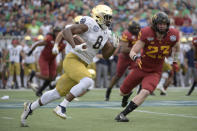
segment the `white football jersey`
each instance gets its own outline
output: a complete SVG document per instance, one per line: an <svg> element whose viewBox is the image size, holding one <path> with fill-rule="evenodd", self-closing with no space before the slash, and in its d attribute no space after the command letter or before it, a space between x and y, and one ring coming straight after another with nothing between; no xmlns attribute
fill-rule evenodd
<svg viewBox="0 0 197 131"><path fill-rule="evenodd" d="M34 52L29 56L26 55L24 62L25 63L29 64L34 63L35 63L35 52ZM23 50L25 53L26 54L32 49L28 46L26 44Z"/></svg>
<svg viewBox="0 0 197 131"><path fill-rule="evenodd" d="M9 60L10 62L14 62L19 63L20 61L20 53L22 50L22 46L20 45L15 46L17 47L12 46L8 47L9 51Z"/></svg>
<svg viewBox="0 0 197 131"><path fill-rule="evenodd" d="M99 51L100 50L103 48L109 38L110 33L109 29L106 29L104 30L101 28L100 27L94 19L88 16L81 17L80 24L84 24L88 26L88 31L82 34L79 34L79 36L83 38L86 41L87 45L87 51L77 51L73 50L71 51L84 61L89 64L93 62L93 59Z"/></svg>

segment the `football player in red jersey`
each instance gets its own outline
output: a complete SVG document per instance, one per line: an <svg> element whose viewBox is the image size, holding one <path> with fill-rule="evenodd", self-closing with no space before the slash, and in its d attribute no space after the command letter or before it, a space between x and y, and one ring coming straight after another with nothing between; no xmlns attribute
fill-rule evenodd
<svg viewBox="0 0 197 131"><path fill-rule="evenodd" d="M35 44L27 55L31 55L34 50L39 46L44 46L44 48L41 53L39 59L38 63L39 63L40 72L38 72L32 71L30 75L29 84L31 87L31 83L34 76L36 76L40 78L45 80L43 84L43 86L36 90L36 94L37 96L41 96L42 95L42 91L49 85L51 81L55 79L56 75L56 69L57 67L56 62L56 58L57 54L53 54L52 51L53 47L55 43L55 39L57 35L61 30L59 27L54 27L52 33L47 34L44 40L40 41L39 41ZM60 51L64 50L65 46L64 41L63 43L63 39L58 45L59 51Z"/></svg>
<svg viewBox="0 0 197 131"><path fill-rule="evenodd" d="M122 33L121 44L120 52L118 58L117 66L116 71L116 73L112 78L110 82L110 84L106 91L105 101L109 101L110 96L111 92L111 91L113 87L118 81L122 76L128 67L133 68L135 64L135 62L130 59L129 54L130 51L132 47L136 42L138 38L138 35L140 31L140 27L139 23L133 21L129 23L128 28L127 30L126 30ZM125 105L126 107L125 103L123 106Z"/></svg>
<svg viewBox="0 0 197 131"><path fill-rule="evenodd" d="M194 89L197 83L197 65L196 65L196 67L195 67L195 77L194 77L194 81L190 89L189 89L189 92L186 94L186 96L190 96ZM195 56L194 57L195 57L195 61L197 59L197 36L193 37L193 39L192 42L194 47L194 50L195 50ZM197 64L195 63L195 64Z"/></svg>
<svg viewBox="0 0 197 131"><path fill-rule="evenodd" d="M138 40L131 50L129 55L132 60L136 62L138 66L131 71L126 78L123 83L120 89L120 93L123 97L124 96L130 93L137 85L141 83L142 84L142 88L139 94L136 95L122 112L116 116L115 120L118 122L127 122L130 120L125 116L127 115L143 103L150 93L154 91L160 79L163 65L165 57L170 55L171 51L173 54L173 67L177 69L177 64L179 48L179 31L174 28L169 28L170 24L170 22L168 16L163 12L159 12L153 16L152 19L152 25L141 29L140 39ZM141 56L137 56L138 52L139 52L143 49Z"/></svg>

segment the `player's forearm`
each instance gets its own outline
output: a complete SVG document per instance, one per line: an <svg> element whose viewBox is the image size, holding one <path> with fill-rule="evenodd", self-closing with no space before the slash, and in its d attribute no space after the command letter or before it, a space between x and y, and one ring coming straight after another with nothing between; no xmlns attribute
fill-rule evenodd
<svg viewBox="0 0 197 131"><path fill-rule="evenodd" d="M176 51L177 52L174 52L173 58L173 62L178 62L179 59L178 58L180 53Z"/></svg>
<svg viewBox="0 0 197 131"><path fill-rule="evenodd" d="M129 53L131 49L132 48L126 47L122 47L121 50L122 53Z"/></svg>
<svg viewBox="0 0 197 131"><path fill-rule="evenodd" d="M106 51L102 52L103 57L104 59L108 59L109 57L113 55L113 54L116 49L117 48L111 47L113 48L110 48Z"/></svg>
<svg viewBox="0 0 197 131"><path fill-rule="evenodd" d="M133 61L134 59L134 57L138 55L137 54L135 51L131 50L129 54L130 57Z"/></svg>
<svg viewBox="0 0 197 131"><path fill-rule="evenodd" d="M134 46L132 48L129 54L129 55L132 60L134 60L135 56L137 56L137 55L141 50L142 49L144 48L145 43L140 40L138 40Z"/></svg>
<svg viewBox="0 0 197 131"><path fill-rule="evenodd" d="M175 46L173 56L173 61L176 62L177 62L180 54L180 46L178 42Z"/></svg>
<svg viewBox="0 0 197 131"><path fill-rule="evenodd" d="M59 42L60 43L63 37L62 31L60 32L59 32L55 40L55 44L57 44L57 46Z"/></svg>
<svg viewBox="0 0 197 131"><path fill-rule="evenodd" d="M43 41L37 41L39 42L35 42L34 45L31 50L32 52L39 46L44 46L45 44L45 42Z"/></svg>
<svg viewBox="0 0 197 131"><path fill-rule="evenodd" d="M64 29L62 33L63 37L72 47L73 48L75 48L75 43L73 39L73 35L70 29L71 28L68 28Z"/></svg>

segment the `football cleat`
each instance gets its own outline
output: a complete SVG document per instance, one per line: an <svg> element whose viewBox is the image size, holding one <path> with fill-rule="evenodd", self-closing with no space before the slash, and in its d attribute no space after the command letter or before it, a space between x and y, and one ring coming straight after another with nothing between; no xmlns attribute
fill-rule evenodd
<svg viewBox="0 0 197 131"><path fill-rule="evenodd" d="M130 92L128 95L124 96L123 95L122 101L121 107L122 105L122 107L126 107L127 106L129 97L131 96L133 92Z"/></svg>
<svg viewBox="0 0 197 131"><path fill-rule="evenodd" d="M163 86L159 84L157 87L157 89L161 92L165 94L167 93Z"/></svg>
<svg viewBox="0 0 197 131"><path fill-rule="evenodd" d="M21 127L28 127L27 123L26 125L26 120L28 116L32 114L32 112L31 108L30 108L32 103L26 102L24 104L24 110L22 114L21 115Z"/></svg>
<svg viewBox="0 0 197 131"><path fill-rule="evenodd" d="M66 111L66 108L60 105L58 105L53 111L56 115L63 119L66 119L67 117L66 113L65 115Z"/></svg>
<svg viewBox="0 0 197 131"><path fill-rule="evenodd" d="M32 82L28 81L27 84L27 86L33 90L35 92L39 91L38 90L38 85Z"/></svg>
<svg viewBox="0 0 197 131"><path fill-rule="evenodd" d="M119 114L115 117L115 119L118 123L119 122L129 122L129 120L123 113L121 113Z"/></svg>

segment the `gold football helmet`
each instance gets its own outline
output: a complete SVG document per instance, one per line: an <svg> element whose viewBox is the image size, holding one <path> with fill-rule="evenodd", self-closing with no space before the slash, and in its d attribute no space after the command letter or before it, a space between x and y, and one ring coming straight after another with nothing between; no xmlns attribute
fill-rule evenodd
<svg viewBox="0 0 197 131"><path fill-rule="evenodd" d="M84 16L78 15L80 16L77 16L73 19L73 23L78 24L80 23L80 19Z"/></svg>
<svg viewBox="0 0 197 131"><path fill-rule="evenodd" d="M31 37L28 35L24 37L24 40L31 40Z"/></svg>
<svg viewBox="0 0 197 131"><path fill-rule="evenodd" d="M110 26L112 19L112 10L109 6L105 5L97 5L97 6L93 8L91 14L93 18L94 19L95 19L97 23L101 26L102 29L105 29Z"/></svg>

